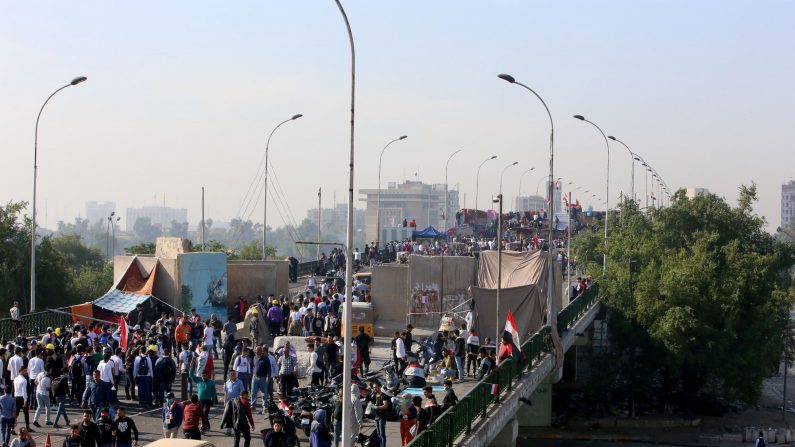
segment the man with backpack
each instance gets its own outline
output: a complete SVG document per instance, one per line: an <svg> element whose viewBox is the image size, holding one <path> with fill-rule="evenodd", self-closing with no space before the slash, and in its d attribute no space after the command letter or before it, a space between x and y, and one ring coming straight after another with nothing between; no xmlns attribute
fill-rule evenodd
<svg viewBox="0 0 795 447"><path fill-rule="evenodd" d="M176 377L176 366L171 356L171 350L167 347L163 352L163 356L156 361L154 367L154 371L158 386L156 396L156 405L163 406L164 400L164 394L172 392L172 385Z"/></svg>
<svg viewBox="0 0 795 447"><path fill-rule="evenodd" d="M65 408L66 400L69 394L69 388L68 377L64 374L52 379L51 386L52 392L56 400L57 408L53 427L58 430L60 427L58 423L62 415L67 426L70 425L69 418Z"/></svg>
<svg viewBox="0 0 795 447"><path fill-rule="evenodd" d="M136 357L133 366L134 379L138 387L139 404L143 407L152 407L151 391L151 387L153 376L153 368L152 361L146 353L146 348L141 347L140 351L140 355Z"/></svg>
<svg viewBox="0 0 795 447"><path fill-rule="evenodd" d="M73 357L69 366L69 370L72 382L72 388L70 396L73 404L77 398L78 402L81 398L86 387L86 379L84 369L85 348L82 345L77 347L77 352Z"/></svg>

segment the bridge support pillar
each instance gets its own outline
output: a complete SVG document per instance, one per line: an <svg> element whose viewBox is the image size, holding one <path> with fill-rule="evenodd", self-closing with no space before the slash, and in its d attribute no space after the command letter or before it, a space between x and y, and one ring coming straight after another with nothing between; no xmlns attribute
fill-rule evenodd
<svg viewBox="0 0 795 447"><path fill-rule="evenodd" d="M538 386L529 399L532 405L528 405L526 402L520 402L516 417L518 421L518 425L522 427L546 427L551 426L552 418L552 389L553 383L558 380L559 369L557 374L554 372L541 383Z"/></svg>
<svg viewBox="0 0 795 447"><path fill-rule="evenodd" d="M519 421L515 417L510 420L495 438L490 445L492 447L515 447L518 436Z"/></svg>

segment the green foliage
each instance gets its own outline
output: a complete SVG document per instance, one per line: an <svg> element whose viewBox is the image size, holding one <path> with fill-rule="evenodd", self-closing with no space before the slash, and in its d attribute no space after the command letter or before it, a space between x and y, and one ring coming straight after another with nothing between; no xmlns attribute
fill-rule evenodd
<svg viewBox="0 0 795 447"><path fill-rule="evenodd" d="M100 249L84 246L80 235L74 233L44 237L39 240L36 249L36 309L63 307L97 298L107 291L112 285L112 267L104 262ZM14 300L19 301L25 311L29 309L30 283L30 220L23 214L27 203L17 202L0 207L0 280L0 308L8 309ZM79 221L71 229L89 228L86 223Z"/></svg>
<svg viewBox="0 0 795 447"><path fill-rule="evenodd" d="M150 242L146 243L142 243L130 246L125 248L125 252L128 254L134 255L155 254L156 246L154 242Z"/></svg>
<svg viewBox="0 0 795 447"><path fill-rule="evenodd" d="M612 355L622 359L619 376L627 377L632 368L652 370L665 376L664 388L656 393L674 397L685 410L695 410L698 400L706 396L752 403L758 398L762 381L776 366L781 356L785 331L792 303L791 278L785 273L795 262L792 247L777 242L763 230L765 222L753 213L752 206L756 199L756 186L741 187L738 206L733 208L715 194L688 200L680 190L669 207L644 214L629 202L624 204L622 216L610 220L607 273L600 281L607 296L606 304L609 311ZM589 272L601 272L601 256L604 251L603 240L598 233L585 233L574 241L574 252L587 258ZM639 272L630 276L629 260L637 261ZM638 389L628 390L630 381L623 384L623 393L632 394ZM634 359L630 367L626 360L629 352ZM645 383L645 392L651 393L651 383Z"/></svg>

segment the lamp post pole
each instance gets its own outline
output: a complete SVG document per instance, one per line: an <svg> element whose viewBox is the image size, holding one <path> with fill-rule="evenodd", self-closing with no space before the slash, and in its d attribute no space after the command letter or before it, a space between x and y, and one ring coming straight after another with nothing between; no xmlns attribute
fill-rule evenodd
<svg viewBox="0 0 795 447"><path fill-rule="evenodd" d="M381 174L382 158L385 151L392 143L408 138L404 135L388 142L381 151L379 156L378 179L377 207L376 237L375 239L376 243L376 250L380 250L380 236L381 232L380 219L381 197Z"/></svg>
<svg viewBox="0 0 795 447"><path fill-rule="evenodd" d="M518 201L518 197L521 197L522 193L521 194L522 188L522 182L524 175L534 170L534 167L532 167L520 174L519 182L519 186L518 190L517 199ZM514 207L515 206L516 207L518 212L518 204L515 199Z"/></svg>
<svg viewBox="0 0 795 447"><path fill-rule="evenodd" d="M114 210L107 218L107 227L106 250L106 254L109 263L112 259L111 250L111 227L113 218L115 214Z"/></svg>
<svg viewBox="0 0 795 447"><path fill-rule="evenodd" d="M30 312L34 312L36 305L36 210L37 186L37 151L38 129L40 118L44 108L53 96L62 90L68 87L77 85L87 80L85 76L80 76L54 91L43 103L38 113L35 126L34 139L33 183L32 209L31 220L31 248L30 281Z"/></svg>
<svg viewBox="0 0 795 447"><path fill-rule="evenodd" d="M279 127L286 123L297 119L303 116L302 114L296 114L290 118L281 122L275 126L269 135L266 143L265 156L265 165L263 199L263 223L262 246L262 259L266 261L267 257L266 233L267 231L267 200L268 172L269 150L269 143L273 135Z"/></svg>
<svg viewBox="0 0 795 447"><path fill-rule="evenodd" d="M500 176L499 191L498 197L496 201L498 202L498 229L497 234L498 262L498 283L496 301L497 310L496 315L497 321L495 343L499 348L499 343L501 339L500 334L500 322L502 321L500 315L500 305L502 282L502 278L501 274L502 268L501 261L503 248L502 247L503 196L502 192L503 178L507 169L518 164L518 160L506 166L502 171Z"/></svg>
<svg viewBox="0 0 795 447"><path fill-rule="evenodd" d="M115 221L113 222L112 223L112 245L111 260L113 260L115 253L116 242L115 235L115 229L117 225L120 220L120 217L116 217Z"/></svg>
<svg viewBox="0 0 795 447"><path fill-rule="evenodd" d="M350 145L348 208L347 231L346 243L345 298L343 310L344 339L343 360L343 384L348 387L352 382L351 348L352 336L351 298L350 294L352 282L353 209L354 179L354 139L355 117L355 49L353 35L347 15L340 1L335 0L344 21L348 36L351 55ZM343 389L342 410L342 447L353 447L355 433L351 432L353 412L351 400Z"/></svg>
<svg viewBox="0 0 795 447"><path fill-rule="evenodd" d="M587 120L581 115L574 115L575 118L593 125L600 133L603 137L605 141L607 149L607 158L606 181L606 200L605 213L604 236L604 244L605 252L603 256L603 273L606 273L607 258L608 236L609 203L609 182L610 160L610 152L609 141L608 139L600 127L591 121Z"/></svg>
<svg viewBox="0 0 795 447"><path fill-rule="evenodd" d="M635 199L635 194L634 190L635 186L634 171L634 167L635 155L626 144L622 141L613 136L608 136L608 138L619 143L624 146L627 150L630 156L631 164L631 195L633 203Z"/></svg>
<svg viewBox="0 0 795 447"><path fill-rule="evenodd" d="M484 164L490 160L497 158L497 155L493 155L482 162L478 167L476 175L476 183L475 204L475 209L477 214L478 209L478 205L479 183L479 176L480 170Z"/></svg>
<svg viewBox="0 0 795 447"><path fill-rule="evenodd" d="M455 151L449 156L445 166L445 199L444 216L445 232L449 227L449 212L448 189L448 169L450 161L456 154L462 151L461 149Z"/></svg>
<svg viewBox="0 0 795 447"><path fill-rule="evenodd" d="M551 113L543 98L531 88L516 80L513 76L506 74L499 74L498 77L512 84L518 85L524 88L533 94L543 105L548 115L550 123L550 131L549 146L550 150L549 165L549 193L550 201L554 194L554 124ZM547 273L547 323L553 328L556 328L557 311L554 307L556 302L554 298L554 277L552 265L551 244L553 233L552 219L550 219L548 235L548 246L551 248L548 250ZM558 362L563 360L559 358ZM554 334L556 329L553 329Z"/></svg>

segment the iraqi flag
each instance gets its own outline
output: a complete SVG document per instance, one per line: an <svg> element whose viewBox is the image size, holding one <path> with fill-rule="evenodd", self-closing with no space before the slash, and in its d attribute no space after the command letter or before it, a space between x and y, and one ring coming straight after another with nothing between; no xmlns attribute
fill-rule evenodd
<svg viewBox="0 0 795 447"><path fill-rule="evenodd" d="M128 333L127 326L126 322L124 318L121 318L120 329L120 345L125 352L127 350L128 340Z"/></svg>
<svg viewBox="0 0 795 447"><path fill-rule="evenodd" d="M508 311L505 327L503 332L498 361L509 358L520 359L521 357L521 342L519 334L512 312Z"/></svg>
<svg viewBox="0 0 795 447"><path fill-rule="evenodd" d="M292 411L289 406L289 405L284 402L285 401L280 401L279 404L279 408L284 414L289 416L292 415Z"/></svg>

